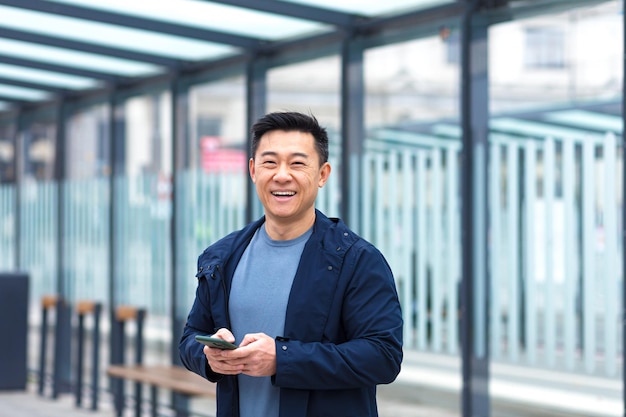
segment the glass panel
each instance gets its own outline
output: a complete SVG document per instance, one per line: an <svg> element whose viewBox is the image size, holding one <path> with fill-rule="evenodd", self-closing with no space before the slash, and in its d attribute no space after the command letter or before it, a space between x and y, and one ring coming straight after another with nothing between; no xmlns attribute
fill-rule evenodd
<svg viewBox="0 0 626 417"><path fill-rule="evenodd" d="M376 0L344 0L340 2L333 0L286 0L293 3L300 3L315 6L338 10L344 12L362 15L373 16L397 13L402 11L424 9L448 3L452 3L456 0L395 0L392 2L387 2Z"/></svg>
<svg viewBox="0 0 626 417"><path fill-rule="evenodd" d="M15 132L15 127L11 124L0 127L0 184L13 183L16 177L15 166L15 148L14 144Z"/></svg>
<svg viewBox="0 0 626 417"><path fill-rule="evenodd" d="M114 74L130 76L148 75L156 73L160 67L135 61L107 57L89 53L77 52L65 49L48 46L43 46L25 42L4 39L0 39L0 50L6 55L61 65L69 66Z"/></svg>
<svg viewBox="0 0 626 417"><path fill-rule="evenodd" d="M109 262L110 187L109 116L109 108L103 104L82 110L68 118L66 130L66 178L63 183L64 237L64 280L68 298L74 301L87 300L108 304Z"/></svg>
<svg viewBox="0 0 626 417"><path fill-rule="evenodd" d="M36 33L121 48L162 55L167 55L184 59L198 60L225 54L235 50L227 46L198 40L185 38L91 21L71 18L62 16L24 10L4 6L0 6L0 13L3 17L3 26Z"/></svg>
<svg viewBox="0 0 626 417"><path fill-rule="evenodd" d="M623 280L621 218L623 203L622 189L623 151L620 145L623 128L622 112L623 64L623 2L610 1L597 5L495 25L490 31L491 157L490 207L492 230L491 275L492 279L491 324L493 359L534 366L617 376L622 348L620 311ZM520 48L510 48L517 41Z"/></svg>
<svg viewBox="0 0 626 417"><path fill-rule="evenodd" d="M15 168L14 157L15 153L14 144L15 130L13 125L0 127L0 255L0 270L7 271L16 269L15 259L16 253L15 249L16 239L15 218L16 220L15 205Z"/></svg>
<svg viewBox="0 0 626 417"><path fill-rule="evenodd" d="M14 98L18 100L29 101L33 101L46 99L49 95L47 92L33 89L2 84L0 82L0 95Z"/></svg>
<svg viewBox="0 0 626 417"><path fill-rule="evenodd" d="M111 0L95 3L89 0L53 0L60 3L70 3L87 7L160 20L226 32L275 40L281 38L290 37L320 29L322 25L298 19L230 6L201 1L188 1L176 0L165 2L130 2L123 0ZM210 18L217 16L220 18Z"/></svg>
<svg viewBox="0 0 626 417"><path fill-rule="evenodd" d="M163 342L159 347L169 347L171 343L170 319L172 266L171 257L171 169L172 153L171 98L168 92L130 98L116 110L116 137L119 154L114 156L122 171L114 179L114 272L115 304L142 307L147 310L147 327L153 329ZM162 359L169 361L169 356Z"/></svg>
<svg viewBox="0 0 626 417"><path fill-rule="evenodd" d="M191 278L196 274L197 258L205 248L227 234L244 226L247 201L248 157L245 111L245 80L242 76L194 86L189 93L189 136L187 144L187 154L189 158L189 168L177 173L176 200L178 214L177 223L178 238L177 245L177 293L181 294L177 316L181 320L185 319L193 302L197 281Z"/></svg>
<svg viewBox="0 0 626 417"><path fill-rule="evenodd" d="M458 135L451 137L437 130L441 124L456 127L452 131L458 132L460 70L457 59L449 59L458 53L458 43L449 41L448 33L459 30L455 27L442 31L446 36L439 35L370 50L365 54L366 74L366 121L367 133L361 171L362 201L362 235L376 245L387 258L396 278L404 314L406 348L458 355L460 337L455 309L459 301L458 287L460 279L461 256L460 211L461 206L459 186L461 142Z"/></svg>
<svg viewBox="0 0 626 417"><path fill-rule="evenodd" d="M20 171L20 184L21 188L19 206L19 221L20 239L18 267L22 270L28 271L30 275L30 289L31 305L40 305L39 301L43 295L57 294L57 272L58 268L57 255L58 220L57 184L54 180L55 144L56 127L53 123L36 122L24 130L18 133L18 142L22 148L23 159L19 161Z"/></svg>
<svg viewBox="0 0 626 417"><path fill-rule="evenodd" d="M78 179L87 179L102 178L110 175L111 171L109 115L109 109L105 104L92 106L77 112L70 117L67 123L66 132L66 178L71 180Z"/></svg>
<svg viewBox="0 0 626 417"><path fill-rule="evenodd" d="M51 123L34 123L28 128L20 133L19 139L23 152L23 159L21 162L21 178L26 182L49 180L54 180L56 134L56 126Z"/></svg>
<svg viewBox="0 0 626 417"><path fill-rule="evenodd" d="M20 80L73 89L80 89L98 86L99 82L93 79L40 70L4 64L0 64L0 76Z"/></svg>
<svg viewBox="0 0 626 417"><path fill-rule="evenodd" d="M297 111L308 114L312 114L318 119L319 123L327 129L329 140L329 160L332 170L329 180L319 191L315 206L328 216L338 217L341 197L340 187L341 183L341 122L340 91L340 59L337 55L319 59L272 69L268 73L268 92L267 107L269 112L276 111ZM262 207L256 202L257 215L262 213Z"/></svg>

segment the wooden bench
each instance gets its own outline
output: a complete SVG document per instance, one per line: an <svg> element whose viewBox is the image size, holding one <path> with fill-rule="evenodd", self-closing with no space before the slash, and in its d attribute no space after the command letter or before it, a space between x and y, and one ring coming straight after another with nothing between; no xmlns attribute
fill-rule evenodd
<svg viewBox="0 0 626 417"><path fill-rule="evenodd" d="M215 397L215 384L180 366L174 365L169 366L163 365L110 365L106 371L109 376L113 377L145 384L150 386L150 394L151 416L156 417L158 414L158 389L166 389L188 398L196 396ZM178 416L187 416L186 410L175 410Z"/></svg>
<svg viewBox="0 0 626 417"><path fill-rule="evenodd" d="M191 372L179 365L147 365L143 363L143 324L145 317L145 310L129 306L121 306L115 309L115 318L112 328L112 360L106 371L107 375L112 378L112 389L116 414L119 417L123 415L124 405L124 381L129 381L135 383L134 396L135 416L140 417L142 412L142 385L150 385L150 394L151 416L158 417L158 389L166 389L175 394L175 401L171 407L175 412L177 417L188 417L188 399L195 396L215 397L215 385L207 380ZM136 326L134 353L135 359L133 364L127 364L125 360L126 343L125 338L125 322L134 321Z"/></svg>

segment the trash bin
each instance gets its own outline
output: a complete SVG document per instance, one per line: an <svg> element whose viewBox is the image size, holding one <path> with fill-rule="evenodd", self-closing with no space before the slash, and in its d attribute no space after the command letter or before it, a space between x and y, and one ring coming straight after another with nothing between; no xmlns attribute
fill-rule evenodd
<svg viewBox="0 0 626 417"><path fill-rule="evenodd" d="M0 334L2 338L0 345L0 390L25 390L27 378L27 351L29 275L22 273L0 273Z"/></svg>

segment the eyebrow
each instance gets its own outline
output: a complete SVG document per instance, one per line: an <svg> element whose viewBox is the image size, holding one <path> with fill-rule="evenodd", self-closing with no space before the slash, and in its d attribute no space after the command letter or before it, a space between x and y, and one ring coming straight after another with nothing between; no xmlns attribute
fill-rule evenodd
<svg viewBox="0 0 626 417"><path fill-rule="evenodd" d="M308 154L301 152L296 152L289 155L291 157L299 157L308 158L309 156ZM273 151L265 151L260 154L261 157L268 156L277 156L278 154L277 152Z"/></svg>

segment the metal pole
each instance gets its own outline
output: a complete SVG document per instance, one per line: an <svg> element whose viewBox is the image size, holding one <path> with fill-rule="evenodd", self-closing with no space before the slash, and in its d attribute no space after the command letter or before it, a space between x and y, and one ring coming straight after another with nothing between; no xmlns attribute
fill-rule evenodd
<svg viewBox="0 0 626 417"><path fill-rule="evenodd" d="M622 353L626 344L626 285L623 284L626 279L626 204L623 197L626 196L626 169L622 168ZM622 59L624 60L622 63L622 119L623 123L622 132L622 167L626 158L624 150L626 150L626 108L623 106L626 101L626 67L626 30L622 30ZM622 359L622 407L623 411L622 415L626 417L626 362ZM622 13L622 29L626 29L626 14ZM626 6L626 0L622 1L622 11Z"/></svg>
<svg viewBox="0 0 626 417"><path fill-rule="evenodd" d="M177 208L177 182L178 172L185 168L181 157L185 155L185 151L187 147L186 135L186 131L185 127L188 119L186 116L186 103L187 98L186 94L181 94L178 79L176 77L171 84L171 107L172 133L171 137L172 153L171 196L170 236L171 244L171 249L170 253L172 266L171 273L171 311L172 331L171 360L173 364L181 365L181 361L178 353L178 343L182 334L182 328L184 325L184 318L179 313L178 290L177 281L178 261L177 257L178 247L178 229L176 226L178 220L179 212Z"/></svg>
<svg viewBox="0 0 626 417"><path fill-rule="evenodd" d="M65 281L66 260L65 255L65 191L64 182L66 178L66 136L65 132L66 112L66 105L62 98L57 102L55 120L56 127L54 179L56 183L57 209L56 251L57 267L56 277L57 281L57 292L59 299L56 312L58 326L55 330L54 388L53 393L54 399L59 393L71 392L71 366L72 359L71 350L72 346L70 293Z"/></svg>
<svg viewBox="0 0 626 417"><path fill-rule="evenodd" d="M477 0L470 0L462 21L461 67L461 114L463 154L462 167L462 263L461 320L462 370L462 417L490 417L489 389L488 310L487 300L489 287L487 235L488 231L488 118L488 60L487 54L488 38L488 26L478 12L481 2Z"/></svg>
<svg viewBox="0 0 626 417"><path fill-rule="evenodd" d="M63 183L66 178L66 148L65 144L66 140L65 135L65 103L61 100L57 102L56 111L56 119L55 156L54 179L57 185L57 234L56 238L57 244L57 252L56 256L57 262L57 294L61 297L69 299L65 285L64 273L65 269L65 235L64 230L65 226L64 199L65 192Z"/></svg>
<svg viewBox="0 0 626 417"><path fill-rule="evenodd" d="M267 109L267 64L265 59L261 57L252 57L248 64L247 71L246 85L247 89L246 94L246 108L247 116L246 136L247 140L246 145L246 150L249 154L252 139L250 134L250 130L255 121L266 113ZM248 200L246 207L246 224L262 214L262 209L256 195L252 182L249 179L246 183Z"/></svg>
<svg viewBox="0 0 626 417"><path fill-rule="evenodd" d="M23 128L23 111L20 107L17 112L16 117L15 128L13 134L13 141L14 151L13 162L15 191L14 204L14 238L14 266L16 270L22 270L21 259L22 230L21 223L21 202L23 178L24 157L25 153L23 149L23 143L20 139L21 132Z"/></svg>
<svg viewBox="0 0 626 417"><path fill-rule="evenodd" d="M359 176L363 151L363 143L365 139L364 116L364 67L363 46L361 42L348 38L342 44L341 82L341 144L342 149L341 180L342 199L341 204L341 216L344 222L354 229L360 229L361 192L357 189L352 190L359 184Z"/></svg>
<svg viewBox="0 0 626 417"><path fill-rule="evenodd" d="M171 83L172 155L172 180L170 230L172 267L171 286L172 290L171 301L172 334L171 357L172 365L183 365L177 348L182 335L186 317L183 312L179 300L179 289L178 284L186 278L177 279L178 265L178 234L179 228L175 226L181 213L178 209L177 193L177 179L179 172L188 167L187 161L188 145L187 125L188 117L188 88L181 85L180 81L177 76ZM173 408L179 410L189 410L189 401L185 396L172 392L171 399ZM157 407L156 400L156 387L151 387L151 413L156 414Z"/></svg>

